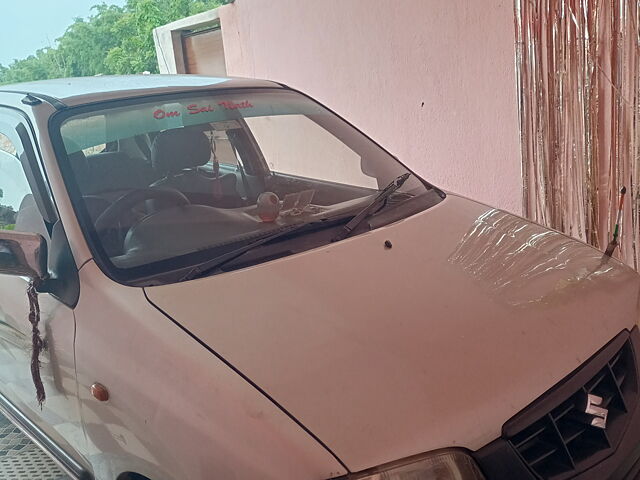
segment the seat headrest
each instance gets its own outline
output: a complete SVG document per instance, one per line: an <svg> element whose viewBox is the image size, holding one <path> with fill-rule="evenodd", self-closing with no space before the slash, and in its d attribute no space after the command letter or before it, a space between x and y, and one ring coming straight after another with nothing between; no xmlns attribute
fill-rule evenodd
<svg viewBox="0 0 640 480"><path fill-rule="evenodd" d="M175 173L187 168L191 168L204 165L209 161L211 154L211 147L210 142L206 135L202 131L188 128L179 128L165 131L158 134L152 143L151 154L152 166L157 173L164 176L170 173Z"/></svg>
<svg viewBox="0 0 640 480"><path fill-rule="evenodd" d="M141 187L142 182L140 178L137 161L133 160L124 152L103 152L87 156L86 161L88 165L91 176L91 193L98 193L111 190L116 188L120 189L137 188Z"/></svg>

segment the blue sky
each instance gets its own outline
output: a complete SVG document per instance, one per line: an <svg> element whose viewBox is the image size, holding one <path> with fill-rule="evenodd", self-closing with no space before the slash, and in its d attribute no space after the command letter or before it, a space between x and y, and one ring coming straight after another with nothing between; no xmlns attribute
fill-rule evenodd
<svg viewBox="0 0 640 480"><path fill-rule="evenodd" d="M6 65L15 59L21 59L33 53L40 48L54 45L56 39L60 37L76 17L86 17L91 13L90 9L93 5L101 3L123 5L126 0L0 0L2 27L0 31L0 64Z"/></svg>

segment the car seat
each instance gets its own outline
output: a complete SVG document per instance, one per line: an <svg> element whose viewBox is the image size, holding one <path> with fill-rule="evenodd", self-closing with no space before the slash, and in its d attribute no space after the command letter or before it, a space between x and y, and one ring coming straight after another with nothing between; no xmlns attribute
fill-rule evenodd
<svg viewBox="0 0 640 480"><path fill-rule="evenodd" d="M211 142L204 132L191 128L179 128L161 132L154 139L151 150L152 165L157 175L161 177L153 186L176 189L185 194L192 204L197 204L228 208L243 206L243 201L237 190L237 178L235 174L231 173L219 175L214 171L208 172L200 168L210 162L212 151Z"/></svg>

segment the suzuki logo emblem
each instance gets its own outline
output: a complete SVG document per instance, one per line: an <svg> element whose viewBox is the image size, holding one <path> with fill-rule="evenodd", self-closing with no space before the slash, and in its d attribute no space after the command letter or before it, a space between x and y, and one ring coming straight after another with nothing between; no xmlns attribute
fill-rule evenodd
<svg viewBox="0 0 640 480"><path fill-rule="evenodd" d="M607 420L608 410L602 407L603 402L603 398L599 396L591 394L587 394L587 399L586 406L584 412L591 417L589 420L590 425L601 429L605 429Z"/></svg>

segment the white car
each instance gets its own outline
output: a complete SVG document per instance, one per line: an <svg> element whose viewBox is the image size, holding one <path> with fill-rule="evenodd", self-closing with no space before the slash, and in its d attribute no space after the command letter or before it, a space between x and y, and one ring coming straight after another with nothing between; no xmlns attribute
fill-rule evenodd
<svg viewBox="0 0 640 480"><path fill-rule="evenodd" d="M49 453L72 478L106 480L320 480L335 479L452 480L640 478L640 426L638 377L640 276L621 263L584 244L513 215L443 191L422 178L349 123L302 93L273 82L188 76L135 76L68 79L0 87L0 410Z"/></svg>

